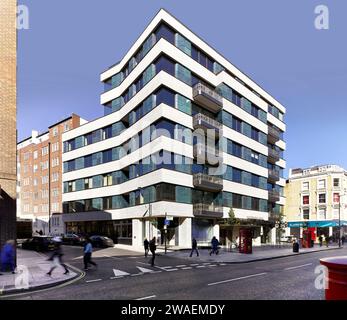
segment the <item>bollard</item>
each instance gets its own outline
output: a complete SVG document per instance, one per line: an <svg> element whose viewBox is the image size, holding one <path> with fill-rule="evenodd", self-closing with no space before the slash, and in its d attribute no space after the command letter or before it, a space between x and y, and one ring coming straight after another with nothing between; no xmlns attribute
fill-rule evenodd
<svg viewBox="0 0 347 320"><path fill-rule="evenodd" d="M326 300L347 300L347 256L341 256L339 257L335 257L320 259L320 263L328 268L328 288L325 289L325 296Z"/></svg>

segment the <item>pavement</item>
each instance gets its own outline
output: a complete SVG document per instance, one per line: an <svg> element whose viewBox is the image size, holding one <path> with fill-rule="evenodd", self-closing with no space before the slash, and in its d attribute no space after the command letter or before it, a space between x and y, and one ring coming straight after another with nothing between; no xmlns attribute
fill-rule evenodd
<svg viewBox="0 0 347 320"><path fill-rule="evenodd" d="M49 289L5 296L2 299L39 300L53 299L58 300L74 300L78 299L89 300L150 300L154 299L165 300L212 300L216 299L225 300L253 299L266 300L272 299L289 300L324 300L324 289L317 286L317 280L320 274L320 259L326 257L347 255L347 248L312 252L308 254L293 255L271 260L255 261L242 264L231 264L213 261L209 262L198 261L195 256L189 259L183 258L168 254L161 254L156 257L154 266L150 266L150 258L133 251L115 248L97 249L93 252L93 260L98 264L97 268L92 268L86 272L85 276L66 286L53 287ZM80 269L83 265L80 247L64 246L65 261Z"/></svg>
<svg viewBox="0 0 347 320"><path fill-rule="evenodd" d="M212 254L210 257L210 249L203 249L199 250L199 257L197 257L195 251L193 254L195 260L203 262L212 262L233 264L246 263L258 261L269 260L279 258L324 251L339 249L338 245L331 245L328 247L316 245L312 248L300 248L298 253L294 253L293 250L292 245L278 245L268 246L264 245L266 246L253 247L253 250L251 254L247 254L239 253L236 249L230 250L232 251L223 248L219 250L218 255ZM188 256L190 255L190 250L180 250L176 251L171 251L167 252L167 255L176 257L184 259L192 259Z"/></svg>
<svg viewBox="0 0 347 320"><path fill-rule="evenodd" d="M82 274L74 267L68 266L70 273L64 276L64 269L61 267L57 267L53 272L51 276L45 275L50 269L52 265L52 261L47 261L47 256L34 251L24 250L17 248L17 265L16 274L12 274L11 272L2 272L0 279L0 295L21 292L28 290L36 290L58 285L72 281Z"/></svg>

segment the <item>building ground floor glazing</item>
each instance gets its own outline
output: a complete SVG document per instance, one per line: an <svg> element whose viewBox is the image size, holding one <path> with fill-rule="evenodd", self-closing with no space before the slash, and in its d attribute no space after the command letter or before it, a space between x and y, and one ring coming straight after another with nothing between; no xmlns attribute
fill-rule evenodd
<svg viewBox="0 0 347 320"><path fill-rule="evenodd" d="M235 226L227 225L221 219L208 218L172 217L169 225L165 226L165 216L162 217L145 217L138 219L132 219L93 221L73 221L65 222L65 228L67 233L75 233L87 235L102 235L107 236L113 240L115 244L123 244L136 247L142 247L145 238L150 239L156 237L157 245L164 245L166 240L167 245L170 247L191 248L192 238L196 239L200 247L209 246L214 235L220 241L221 245L229 248L235 246L239 241L239 235L240 229L251 229L253 236L253 245L276 243L276 232L274 226L271 222L258 220L254 223L246 223Z"/></svg>

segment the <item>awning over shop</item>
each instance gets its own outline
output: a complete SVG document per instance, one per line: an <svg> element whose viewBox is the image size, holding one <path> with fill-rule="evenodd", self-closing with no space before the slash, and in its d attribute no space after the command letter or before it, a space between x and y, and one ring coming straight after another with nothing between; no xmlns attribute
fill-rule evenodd
<svg viewBox="0 0 347 320"><path fill-rule="evenodd" d="M301 221L287 222L287 226L291 228L306 227L338 227L339 225L339 221L337 220L324 220L320 221ZM347 221L341 220L341 226L347 226Z"/></svg>

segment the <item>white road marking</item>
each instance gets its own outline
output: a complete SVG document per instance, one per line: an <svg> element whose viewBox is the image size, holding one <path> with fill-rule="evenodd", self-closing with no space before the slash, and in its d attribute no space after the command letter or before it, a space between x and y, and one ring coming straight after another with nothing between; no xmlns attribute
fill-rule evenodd
<svg viewBox="0 0 347 320"><path fill-rule="evenodd" d="M307 266L312 265L312 263L307 263L309 264L300 265L298 266L285 268L284 270L291 270Z"/></svg>
<svg viewBox="0 0 347 320"><path fill-rule="evenodd" d="M151 273L155 271L150 269L144 268L143 268L136 266L138 267L135 267L139 269L141 273Z"/></svg>
<svg viewBox="0 0 347 320"><path fill-rule="evenodd" d="M116 269L113 269L113 270L115 277L124 276L129 275L129 273Z"/></svg>
<svg viewBox="0 0 347 320"><path fill-rule="evenodd" d="M102 255L105 257L116 260L122 260L120 258L114 257L107 255Z"/></svg>
<svg viewBox="0 0 347 320"><path fill-rule="evenodd" d="M203 268L207 267L203 265L201 266L197 266L197 268Z"/></svg>
<svg viewBox="0 0 347 320"><path fill-rule="evenodd" d="M114 279L124 278L123 277L123 276L119 276L115 277L111 277L109 278L113 280Z"/></svg>
<svg viewBox="0 0 347 320"><path fill-rule="evenodd" d="M268 273L257 273L259 274L255 274L242 277L226 280L212 283L208 284L208 286L210 286L224 283L231 282L235 281L249 278L254 277L255 277L267 274Z"/></svg>
<svg viewBox="0 0 347 320"><path fill-rule="evenodd" d="M169 272L172 271L177 271L179 269L175 268L172 268L174 269L168 269L164 270Z"/></svg>
<svg viewBox="0 0 347 320"><path fill-rule="evenodd" d="M191 267L186 267L182 268L182 270L188 270L193 268Z"/></svg>
<svg viewBox="0 0 347 320"><path fill-rule="evenodd" d="M177 265L176 268L185 267L187 266L185 265Z"/></svg>
<svg viewBox="0 0 347 320"><path fill-rule="evenodd" d="M226 266L228 264L222 263L218 264L221 266Z"/></svg>
<svg viewBox="0 0 347 320"><path fill-rule="evenodd" d="M131 277L143 275L143 273L137 273L139 274L134 274L130 275Z"/></svg>
<svg viewBox="0 0 347 320"><path fill-rule="evenodd" d="M157 296L155 295L151 295L153 296L149 296L136 299L134 300L142 300L154 298Z"/></svg>
<svg viewBox="0 0 347 320"><path fill-rule="evenodd" d="M86 283L90 283L100 281L103 279L95 279L93 280L87 280Z"/></svg>
<svg viewBox="0 0 347 320"><path fill-rule="evenodd" d="M214 267L218 265L214 265L212 264L207 266L212 267Z"/></svg>
<svg viewBox="0 0 347 320"><path fill-rule="evenodd" d="M190 264L190 266L198 266L200 264Z"/></svg>

